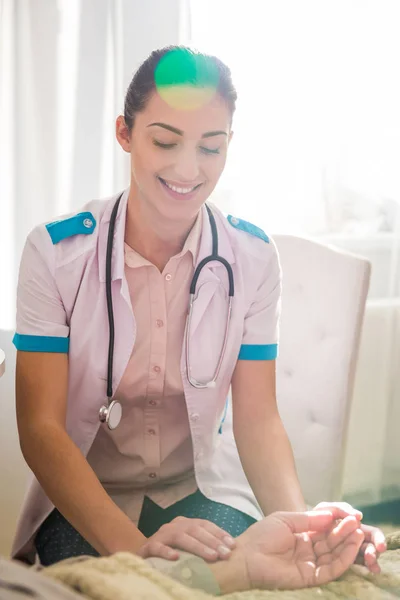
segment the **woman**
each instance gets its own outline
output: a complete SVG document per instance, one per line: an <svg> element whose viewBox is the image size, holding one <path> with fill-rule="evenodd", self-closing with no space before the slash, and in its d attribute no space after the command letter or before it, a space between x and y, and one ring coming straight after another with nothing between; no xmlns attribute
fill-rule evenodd
<svg viewBox="0 0 400 600"><path fill-rule="evenodd" d="M216 207L205 204L218 181L226 161L236 97L228 68L217 59L174 47L153 52L136 73L126 95L124 115L117 118L116 135L120 146L132 156L130 189L105 201L91 201L80 213L37 228L28 236L20 269L17 324L17 416L22 452L35 477L27 497L14 546L14 556L32 557L35 549L44 565L79 554L107 554L122 550L174 559L177 547L212 561L229 555L236 537L258 518L275 510L303 511L305 506L295 469L291 448L277 410L275 396L275 365L280 296L280 268L275 246L262 230L232 217L225 218ZM234 442L217 446L229 386L232 392ZM189 296L194 300L185 336ZM197 278L196 267L203 266Z"/></svg>

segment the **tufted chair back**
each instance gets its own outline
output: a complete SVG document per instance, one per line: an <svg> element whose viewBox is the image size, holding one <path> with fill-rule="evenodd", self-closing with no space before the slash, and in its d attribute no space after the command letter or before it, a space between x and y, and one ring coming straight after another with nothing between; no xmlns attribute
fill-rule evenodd
<svg viewBox="0 0 400 600"><path fill-rule="evenodd" d="M280 352L277 364L277 396L280 413L292 444L299 476L307 503L313 505L322 500L340 500L347 430L362 323L370 279L370 265L367 260L306 239L287 235L276 235L274 239L278 247L283 275L282 312L280 338Z"/></svg>
<svg viewBox="0 0 400 600"><path fill-rule="evenodd" d="M370 264L367 260L304 238L287 235L275 235L274 239L279 252L283 275L282 310L280 329L279 357L277 363L277 400L281 416L293 448L298 473L307 505L313 506L322 500L340 500L344 463L347 431L362 323L370 279ZM220 437L219 450L220 454L231 454L233 450L232 413L230 403L223 432Z"/></svg>

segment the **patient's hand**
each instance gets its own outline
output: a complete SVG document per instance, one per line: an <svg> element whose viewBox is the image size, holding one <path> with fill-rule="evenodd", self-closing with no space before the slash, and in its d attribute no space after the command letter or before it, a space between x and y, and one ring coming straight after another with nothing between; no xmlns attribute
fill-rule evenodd
<svg viewBox="0 0 400 600"><path fill-rule="evenodd" d="M361 523L362 513L354 508L349 504L344 502L331 503L327 502L322 502L316 506L313 510L321 510L325 511L334 508L340 511L340 519L350 515L356 516L360 521L359 527L363 532L365 539L356 558L355 563L366 566L370 572L376 574L380 573L380 567L378 563L379 556L387 550L384 533L379 528L367 525Z"/></svg>
<svg viewBox="0 0 400 600"><path fill-rule="evenodd" d="M348 516L332 529L332 526L339 517L339 511L334 508L329 512L317 512L299 513L277 512L254 524L237 539L237 547L229 561L232 565L232 570L238 573L245 562L248 580L244 585L240 585L240 589L259 588L292 589L323 585L341 576L353 564L365 537L359 528L359 522L354 516ZM320 532L319 539L315 543L307 532Z"/></svg>

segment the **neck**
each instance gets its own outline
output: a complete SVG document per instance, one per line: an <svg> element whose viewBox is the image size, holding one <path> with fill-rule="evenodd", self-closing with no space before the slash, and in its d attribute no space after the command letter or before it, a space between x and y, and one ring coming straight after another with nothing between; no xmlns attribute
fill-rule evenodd
<svg viewBox="0 0 400 600"><path fill-rule="evenodd" d="M186 222L167 221L162 215L151 209L146 203L140 201L139 195L131 188L128 200L125 231L125 242L133 249L156 266L162 271L171 257L179 253L182 249L189 233L196 219L196 217Z"/></svg>

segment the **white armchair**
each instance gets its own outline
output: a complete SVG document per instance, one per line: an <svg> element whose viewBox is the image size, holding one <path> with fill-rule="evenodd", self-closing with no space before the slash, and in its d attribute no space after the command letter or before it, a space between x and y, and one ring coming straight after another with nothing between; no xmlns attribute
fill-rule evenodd
<svg viewBox="0 0 400 600"><path fill-rule="evenodd" d="M306 239L287 235L276 235L274 239L278 247L283 273L282 310L279 353L277 364L277 397L280 413L293 448L298 473L307 505L312 506L323 500L340 500L342 493L346 439L360 336L370 277L370 264L367 260ZM218 449L220 454L233 454L232 411L229 405Z"/></svg>
<svg viewBox="0 0 400 600"><path fill-rule="evenodd" d="M280 412L293 447L299 476L307 503L313 505L322 500L339 500L341 495L347 431L362 323L370 279L370 264L367 260L306 239L292 236L278 235L274 238L279 251L283 274L283 282L280 354L277 366L277 395Z"/></svg>

